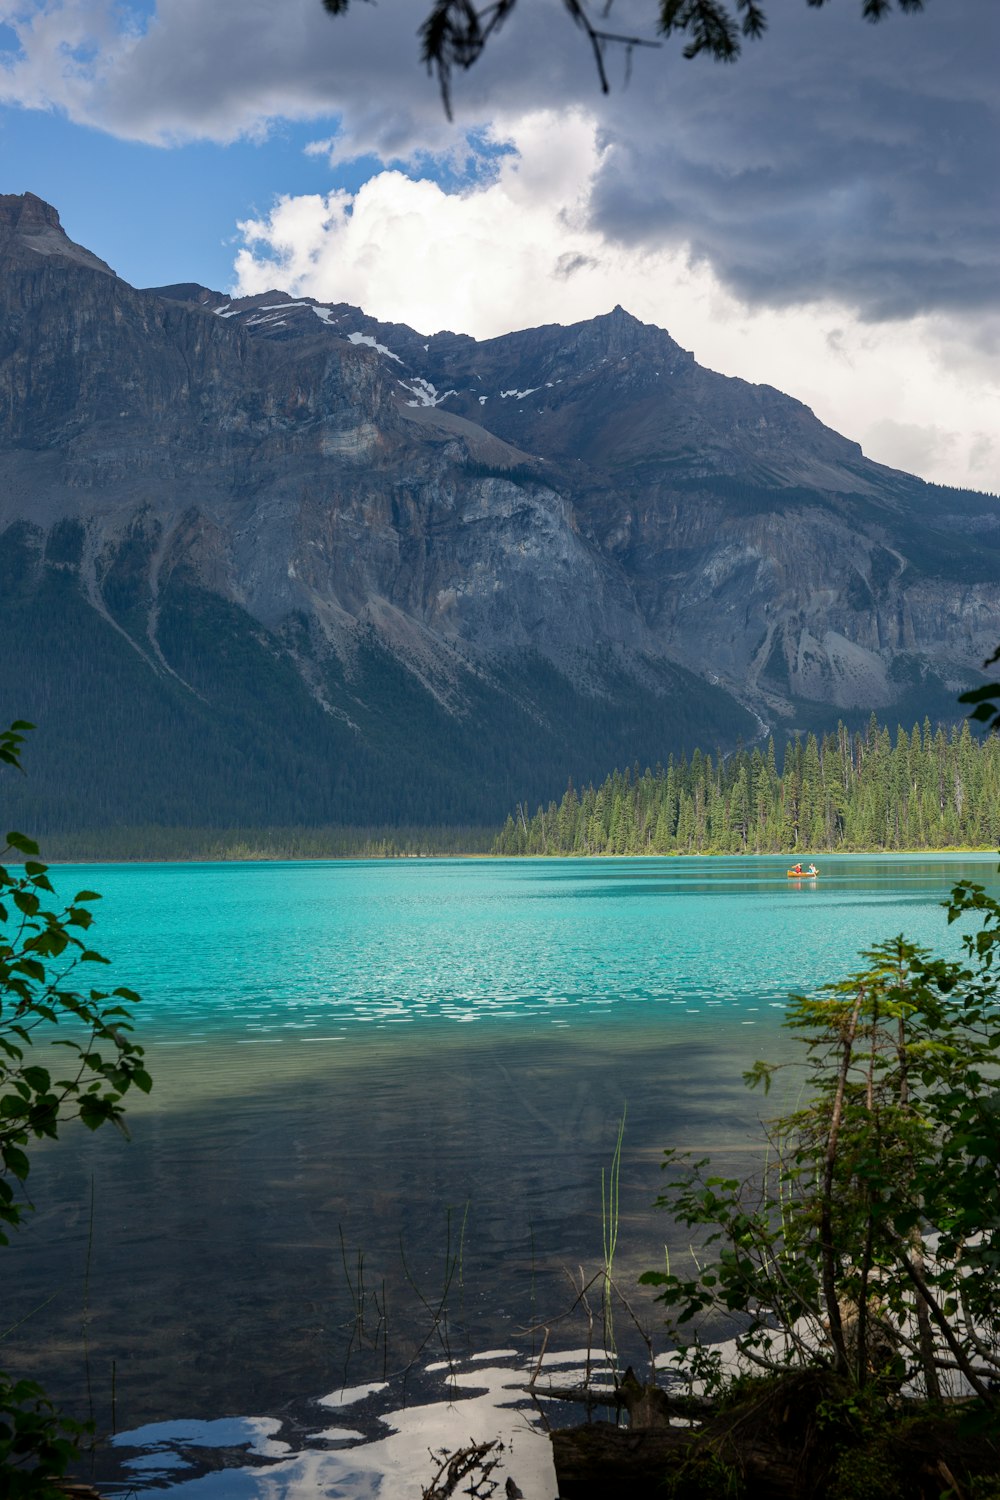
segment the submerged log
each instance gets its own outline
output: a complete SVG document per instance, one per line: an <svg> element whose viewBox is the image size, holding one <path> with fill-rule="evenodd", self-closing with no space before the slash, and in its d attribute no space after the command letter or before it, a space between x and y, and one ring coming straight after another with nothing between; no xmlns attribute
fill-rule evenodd
<svg viewBox="0 0 1000 1500"><path fill-rule="evenodd" d="M662 1495L663 1480L671 1461L683 1453L690 1442L690 1433L681 1428L624 1429L607 1422L593 1422L577 1428L553 1430L551 1437L560 1500L603 1500L615 1493L626 1494L633 1500Z"/></svg>
<svg viewBox="0 0 1000 1500"><path fill-rule="evenodd" d="M595 1500L604 1487L625 1486L631 1500L662 1500L664 1480L669 1476L677 1500L713 1492L729 1472L746 1500L799 1500L812 1494L817 1475L813 1465L823 1460L814 1418L819 1402L839 1392L829 1371L795 1372L778 1381L762 1382L739 1401L721 1406L710 1398L677 1398L655 1387L643 1387L630 1370L618 1390L622 1404L630 1411L630 1426L626 1429L600 1423L551 1434L561 1500ZM688 1421L678 1421L678 1406L688 1407Z"/></svg>
<svg viewBox="0 0 1000 1500"><path fill-rule="evenodd" d="M699 1441L700 1429L664 1426L622 1429L610 1423L595 1422L577 1428L553 1430L551 1437L560 1500L606 1500L610 1494L627 1494L630 1500L662 1500L665 1477L690 1472L692 1494L703 1494L703 1467L711 1450ZM766 1443L746 1445L733 1469L740 1473L743 1487L741 1493L749 1500L801 1500L802 1491L798 1454L772 1449ZM683 1487L674 1492L682 1498Z"/></svg>

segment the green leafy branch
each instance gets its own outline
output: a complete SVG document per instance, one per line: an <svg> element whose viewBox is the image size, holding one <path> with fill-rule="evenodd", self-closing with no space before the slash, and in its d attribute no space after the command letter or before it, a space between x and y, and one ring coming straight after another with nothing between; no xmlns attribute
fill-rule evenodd
<svg viewBox="0 0 1000 1500"><path fill-rule="evenodd" d="M61 1414L37 1383L26 1380L15 1381L0 1370L0 1493L9 1500L64 1500L65 1492L57 1482L77 1456L82 1440L93 1434L93 1424L78 1422Z"/></svg>
<svg viewBox="0 0 1000 1500"><path fill-rule="evenodd" d="M31 1164L29 1149L33 1140L56 1139L62 1124L76 1118L92 1131L109 1122L124 1131L124 1097L133 1086L145 1093L152 1087L142 1049L132 1038L132 1009L141 996L123 985L109 990L87 986L82 976L109 962L88 943L97 892L81 889L68 904L60 905L35 841L12 830L0 857L21 856L17 867L0 866L0 1245L10 1242L6 1231L18 1227L31 1205L26 1186ZM0 1373L0 1494L13 1500L38 1500L61 1493L58 1484L92 1426L63 1417L38 1384ZM21 750L32 725L20 719L0 732L0 763L23 773ZM45 1044L59 1061L33 1050Z"/></svg>
<svg viewBox="0 0 1000 1500"><path fill-rule="evenodd" d="M110 990L78 987L78 974L93 965L109 962L88 944L86 936L94 920L89 906L100 898L94 891L82 890L63 908L42 904L53 893L47 866L37 859L38 845L18 832L10 832L4 852L25 855L21 872L0 865L0 1224L17 1227L27 1206L11 1183L24 1185L31 1166L26 1148L32 1137L56 1139L61 1122L77 1117L92 1131L109 1122L124 1130L123 1097L132 1086L148 1093L152 1083L143 1061L143 1049L132 1038L131 1008L141 997L123 985ZM28 1060L28 1049L35 1044L40 1028L56 1029L51 1045L65 1050L68 1067L55 1069ZM7 1239L0 1228L0 1244Z"/></svg>
<svg viewBox="0 0 1000 1500"><path fill-rule="evenodd" d="M699 1347L699 1327L721 1317L737 1324L737 1345L747 1364L772 1370L823 1368L861 1390L889 1390L917 1378L929 1400L939 1400L945 1375L959 1375L996 1416L1000 1361L1000 1311L995 1292L1000 1261L1000 1010L994 966L1000 953L1000 904L973 883L961 883L947 904L950 921L971 913L983 919L981 929L965 937L966 962L943 961L899 936L864 953L865 968L816 996L794 996L786 1022L804 1042L805 1103L768 1122L769 1157L762 1173L744 1182L711 1173L711 1163L668 1151L664 1165L672 1178L658 1203L698 1239L694 1272L650 1271L641 1280L657 1287L684 1361ZM777 1068L760 1062L745 1075L749 1085L769 1088Z"/></svg>

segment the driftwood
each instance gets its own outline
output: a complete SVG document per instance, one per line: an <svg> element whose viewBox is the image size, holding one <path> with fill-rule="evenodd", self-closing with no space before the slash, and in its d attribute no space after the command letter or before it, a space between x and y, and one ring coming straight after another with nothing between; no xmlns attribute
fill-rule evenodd
<svg viewBox="0 0 1000 1500"><path fill-rule="evenodd" d="M465 1447L454 1452L444 1449L430 1455L438 1461L438 1468L430 1483L422 1489L422 1500L449 1500L466 1478L470 1481L463 1491L478 1500L485 1500L494 1493L498 1483L489 1478L500 1461L504 1445L498 1439L480 1443L471 1442ZM511 1481L508 1480L507 1495L511 1497Z"/></svg>
<svg viewBox="0 0 1000 1500"><path fill-rule="evenodd" d="M628 1413L630 1430L645 1430L669 1428L673 1419L680 1415L691 1415L690 1401L680 1397L680 1403L661 1388L651 1384L643 1386L630 1366L621 1381L618 1390L619 1400ZM697 1414L703 1417L706 1409L703 1403Z"/></svg>
<svg viewBox="0 0 1000 1500"><path fill-rule="evenodd" d="M658 1387L642 1387L629 1367L619 1386L605 1387L590 1385L563 1386L537 1383L533 1380L513 1387L536 1397L583 1405L589 1408L619 1408L628 1410L632 1426L656 1426L665 1424L652 1412L661 1413L668 1421L680 1417L702 1420L715 1409L715 1403L703 1396L673 1394ZM634 1392L649 1399L648 1407L639 1411Z"/></svg>

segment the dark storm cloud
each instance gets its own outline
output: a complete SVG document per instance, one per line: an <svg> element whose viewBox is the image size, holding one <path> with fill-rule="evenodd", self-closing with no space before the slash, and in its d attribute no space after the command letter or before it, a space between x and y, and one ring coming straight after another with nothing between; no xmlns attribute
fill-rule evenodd
<svg viewBox="0 0 1000 1500"><path fill-rule="evenodd" d="M582 270L596 267L598 263L594 257L578 252L565 252L558 257L553 268L553 275L562 280L567 280L573 275Z"/></svg>
<svg viewBox="0 0 1000 1500"><path fill-rule="evenodd" d="M1000 10L978 0L930 1L924 16L896 17L879 27L862 27L851 3L817 12L786 4L770 34L733 68L678 67L672 60L639 100L612 103L606 123L611 146L592 201L592 220L605 234L633 245L686 244L694 257L706 259L729 287L751 303L788 304L825 296L848 302L870 319L904 317L926 311L960 311L1000 306L1000 163L1000 94L995 85L996 58L1000 52Z"/></svg>

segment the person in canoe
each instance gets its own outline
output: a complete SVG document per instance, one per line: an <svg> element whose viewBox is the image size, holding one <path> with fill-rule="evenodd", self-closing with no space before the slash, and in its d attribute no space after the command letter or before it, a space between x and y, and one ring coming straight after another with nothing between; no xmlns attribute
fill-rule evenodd
<svg viewBox="0 0 1000 1500"><path fill-rule="evenodd" d="M810 863L807 871L805 872L808 877L813 877L818 876L818 869L814 863Z"/></svg>
<svg viewBox="0 0 1000 1500"><path fill-rule="evenodd" d="M797 862L793 867L791 874L800 876L804 874L801 863Z"/></svg>

